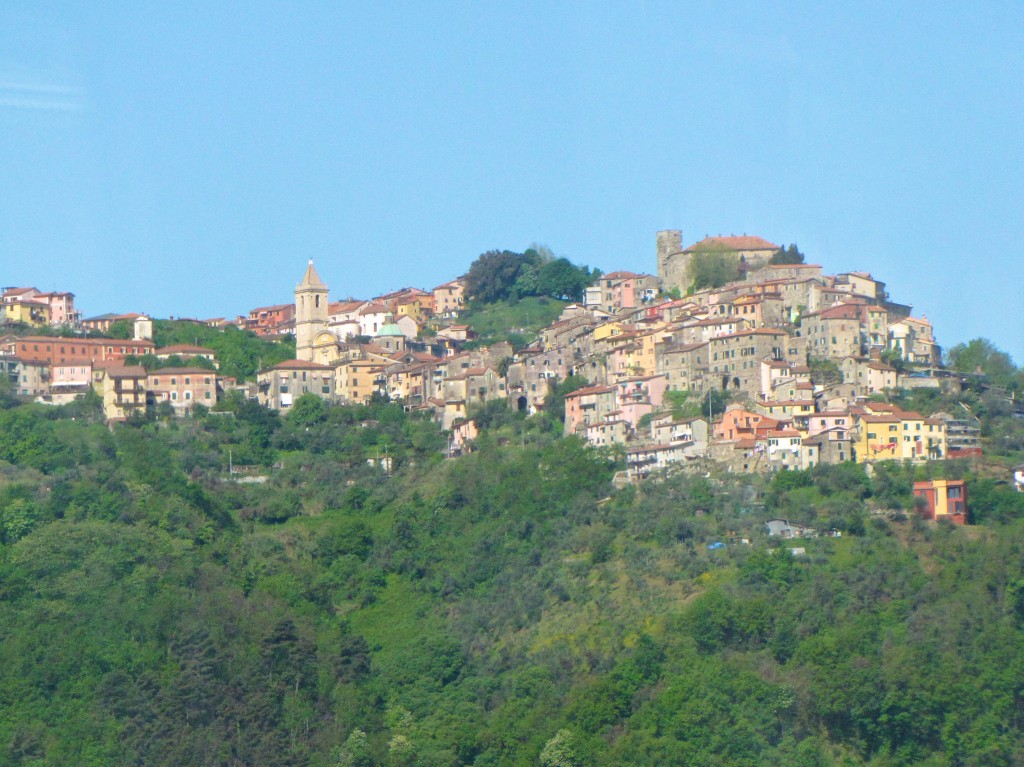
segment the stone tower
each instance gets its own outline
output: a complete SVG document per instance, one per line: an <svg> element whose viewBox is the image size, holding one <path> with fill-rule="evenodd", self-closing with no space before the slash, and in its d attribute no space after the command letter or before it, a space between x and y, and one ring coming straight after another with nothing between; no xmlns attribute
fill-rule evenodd
<svg viewBox="0 0 1024 767"><path fill-rule="evenodd" d="M328 328L328 287L322 282L314 267L311 258L302 280L295 289L295 321L296 359L313 361L313 343L318 333Z"/></svg>
<svg viewBox="0 0 1024 767"><path fill-rule="evenodd" d="M663 230L657 232L656 238L657 248L657 270L663 289L679 288L684 294L687 286L688 254L683 253L682 242L682 234L680 230Z"/></svg>

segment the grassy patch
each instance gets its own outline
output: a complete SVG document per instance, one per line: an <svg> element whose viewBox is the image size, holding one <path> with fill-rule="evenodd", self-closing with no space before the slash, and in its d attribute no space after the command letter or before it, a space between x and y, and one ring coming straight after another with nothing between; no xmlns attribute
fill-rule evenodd
<svg viewBox="0 0 1024 767"><path fill-rule="evenodd" d="M460 316L460 323L470 325L479 335L479 342L488 344L503 341L509 341L515 346L525 345L535 339L539 331L556 320L568 302L542 297L529 297L518 301L501 302L474 306Z"/></svg>

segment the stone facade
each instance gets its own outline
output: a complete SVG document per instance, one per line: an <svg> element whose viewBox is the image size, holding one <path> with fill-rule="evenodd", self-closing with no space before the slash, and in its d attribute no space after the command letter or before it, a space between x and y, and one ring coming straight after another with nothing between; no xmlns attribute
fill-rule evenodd
<svg viewBox="0 0 1024 767"><path fill-rule="evenodd" d="M312 361L314 356L314 341L320 332L327 329L329 320L328 301L328 287L322 282L314 267L311 258L302 280L295 290L295 319L296 357L300 360Z"/></svg>

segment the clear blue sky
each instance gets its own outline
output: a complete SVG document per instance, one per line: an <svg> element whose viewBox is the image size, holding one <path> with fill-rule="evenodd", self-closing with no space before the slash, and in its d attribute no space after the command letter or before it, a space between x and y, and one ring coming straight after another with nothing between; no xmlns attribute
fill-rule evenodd
<svg viewBox="0 0 1024 767"><path fill-rule="evenodd" d="M233 316L257 305L286 302L311 256L335 298L370 295L411 284L428 288L457 276L484 250L546 244L561 256L602 268L655 271L655 230L680 228L687 244L712 233L758 234L780 244L794 243L829 271L867 270L888 283L891 295L932 319L943 346L983 335L1024 363L1024 286L1021 232L1024 204L1024 4L1008 3L411 3L281 2L63 3L5 0L0 15L0 284L72 290L85 314L137 310L161 316Z"/></svg>

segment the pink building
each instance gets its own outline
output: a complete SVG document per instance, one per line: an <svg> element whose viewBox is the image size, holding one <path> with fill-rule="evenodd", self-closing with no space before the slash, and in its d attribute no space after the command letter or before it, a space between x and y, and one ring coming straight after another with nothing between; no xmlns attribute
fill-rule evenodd
<svg viewBox="0 0 1024 767"><path fill-rule="evenodd" d="M565 395L565 434L574 434L584 426L605 420L617 408L616 388L612 386L590 386Z"/></svg>
<svg viewBox="0 0 1024 767"><path fill-rule="evenodd" d="M156 403L169 402L177 413L190 412L197 403L211 408L216 402L216 375L214 371L193 367L184 368L166 368L154 370L147 375L146 389L153 394Z"/></svg>
<svg viewBox="0 0 1024 767"><path fill-rule="evenodd" d="M46 302L49 306L50 318L50 324L55 326L76 325L81 321L81 314L75 309L74 302L75 294L68 292L39 293L34 300Z"/></svg>

